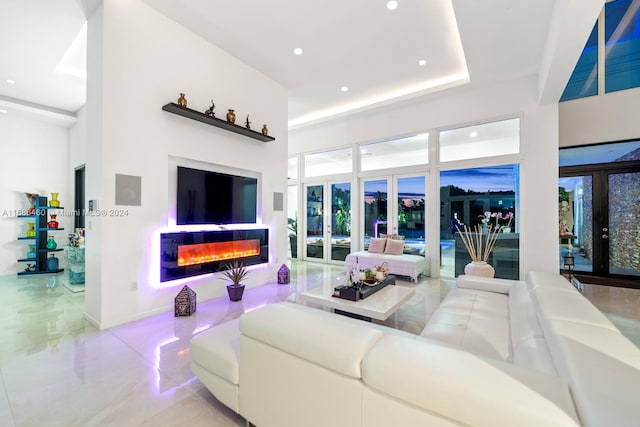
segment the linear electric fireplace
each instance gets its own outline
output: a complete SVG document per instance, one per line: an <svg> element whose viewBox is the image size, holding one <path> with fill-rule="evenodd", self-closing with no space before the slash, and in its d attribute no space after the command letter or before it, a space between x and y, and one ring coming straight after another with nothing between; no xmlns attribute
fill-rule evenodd
<svg viewBox="0 0 640 427"><path fill-rule="evenodd" d="M268 262L268 229L250 229L244 230L208 231L161 233L161 248L160 281L163 282L221 271L222 266L235 260L241 261L246 265L254 265Z"/></svg>

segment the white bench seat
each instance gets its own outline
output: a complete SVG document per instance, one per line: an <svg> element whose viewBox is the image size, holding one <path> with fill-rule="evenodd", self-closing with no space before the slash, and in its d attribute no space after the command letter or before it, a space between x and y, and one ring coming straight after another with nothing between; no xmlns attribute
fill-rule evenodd
<svg viewBox="0 0 640 427"><path fill-rule="evenodd" d="M357 262L359 269L364 269L371 268L375 266L380 266L386 261L390 274L410 277L415 283L421 274L428 275L429 266L427 258L419 255L401 254L403 255L395 255L379 253L373 253L366 251L359 251L348 254L345 260L345 264L350 269L355 268Z"/></svg>

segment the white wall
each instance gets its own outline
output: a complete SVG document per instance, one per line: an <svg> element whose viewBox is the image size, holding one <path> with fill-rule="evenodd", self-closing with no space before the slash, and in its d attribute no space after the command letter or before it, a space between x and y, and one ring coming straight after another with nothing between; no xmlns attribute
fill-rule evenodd
<svg viewBox="0 0 640 427"><path fill-rule="evenodd" d="M617 141L640 138L640 120L638 120L638 111L640 111L640 87L629 90L614 92L599 96L588 97L559 103L560 125L560 146L564 147L596 143Z"/></svg>
<svg viewBox="0 0 640 427"><path fill-rule="evenodd" d="M167 226L169 206L169 157L184 158L262 173L262 221L270 227L271 261L269 265L253 268L247 287L257 286L275 280L277 267L286 261L286 212L273 212L273 192L286 192L287 132L287 94L284 88L137 0L123 2L104 2L89 21L89 69L87 115L87 200L96 199L101 210L124 208L129 214L119 217L108 216L87 218L87 252L86 317L103 328L172 309L174 298L182 286L158 287L153 278L157 273L157 248L152 249L158 230ZM255 130L266 123L276 142L264 143L162 111L162 105L176 101L180 92L184 92L191 108L204 111L214 99L217 117L224 117L227 108L235 108L240 124L249 113ZM115 206L114 180L117 173L142 176L142 207ZM225 283L212 277L190 283L201 301L226 295Z"/></svg>
<svg viewBox="0 0 640 427"><path fill-rule="evenodd" d="M519 215L521 239L521 275L530 270L558 271L557 231L558 125L557 104L538 105L537 78L533 77L484 88L460 87L444 92L436 96L430 96L378 110L351 116L291 131L289 135L290 154L305 152L363 142L376 141L423 132L431 129L516 116L522 117L522 141L521 156L504 156L504 164L518 159L521 163L520 211ZM436 177L432 176L428 196L431 210L427 214L438 219L439 193ZM430 256L432 276L439 270L438 258L439 248L437 239L431 239L426 253L436 255ZM439 227L436 221L430 221L427 232L429 236L439 236ZM459 162L459 167L470 167L472 163Z"/></svg>
<svg viewBox="0 0 640 427"><path fill-rule="evenodd" d="M17 113L10 110L5 114L0 114L0 268L0 275L15 274L26 267L26 263L16 263L17 259L25 257L29 241L18 241L17 237L25 234L29 220L16 218L15 210L28 209L29 205L24 193L30 192L51 198L50 192L60 192L59 198L64 208L67 202L72 200L68 188L67 173L68 131L66 126L54 124L49 120L40 120L37 116ZM66 242L66 232L54 232L53 236L60 245ZM68 227L69 219L59 216L60 227ZM59 256L61 265L64 263L63 257Z"/></svg>

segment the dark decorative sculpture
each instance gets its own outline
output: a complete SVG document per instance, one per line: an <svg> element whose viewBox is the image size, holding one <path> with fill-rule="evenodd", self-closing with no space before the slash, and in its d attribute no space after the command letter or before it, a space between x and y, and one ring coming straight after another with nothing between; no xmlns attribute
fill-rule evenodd
<svg viewBox="0 0 640 427"><path fill-rule="evenodd" d="M211 102L211 106L203 113L206 115L210 116L215 117L215 115L214 111L215 105L212 99Z"/></svg>
<svg viewBox="0 0 640 427"><path fill-rule="evenodd" d="M247 115L245 123L245 125L247 129L251 129L250 126L251 122L249 120L249 115Z"/></svg>

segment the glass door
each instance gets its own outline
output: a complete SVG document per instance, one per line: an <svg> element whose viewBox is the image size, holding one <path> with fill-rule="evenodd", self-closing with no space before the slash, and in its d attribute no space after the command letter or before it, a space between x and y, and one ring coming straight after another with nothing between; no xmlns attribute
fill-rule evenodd
<svg viewBox="0 0 640 427"><path fill-rule="evenodd" d="M558 232L560 259L560 270L565 269L565 256L570 254L574 256L574 272L593 272L594 267L594 251L601 252L601 244L594 245L593 230L593 213L594 209L593 184L593 176L584 174L582 175L559 178Z"/></svg>
<svg viewBox="0 0 640 427"><path fill-rule="evenodd" d="M323 184L308 185L305 192L306 202L306 222L305 239L306 259L338 263L343 262L351 250L351 182L328 182Z"/></svg>
<svg viewBox="0 0 640 427"><path fill-rule="evenodd" d="M608 186L607 203L608 213L607 217L608 223L603 225L598 235L605 243L603 253L610 274L640 277L640 233L638 229L640 218L640 171L636 172L609 173L607 181Z"/></svg>
<svg viewBox="0 0 640 427"><path fill-rule="evenodd" d="M565 269L565 256L571 254L574 258L574 271L603 276L625 276L640 277L640 234L637 230L640 214L638 200L640 200L640 170L635 169L619 170L608 170L600 168L587 173L577 174L573 176L562 176L559 181L559 235L560 269Z"/></svg>
<svg viewBox="0 0 640 427"><path fill-rule="evenodd" d="M306 186L305 196L306 204L305 238L306 258L324 260L325 256L324 244L325 240L324 211L324 184L310 185Z"/></svg>
<svg viewBox="0 0 640 427"><path fill-rule="evenodd" d="M424 255L426 230L426 175L407 176L393 175L390 176L363 180L363 237L363 245L366 250L372 238L379 237L383 234L397 234L405 238L405 253ZM390 208L389 200L393 201Z"/></svg>

